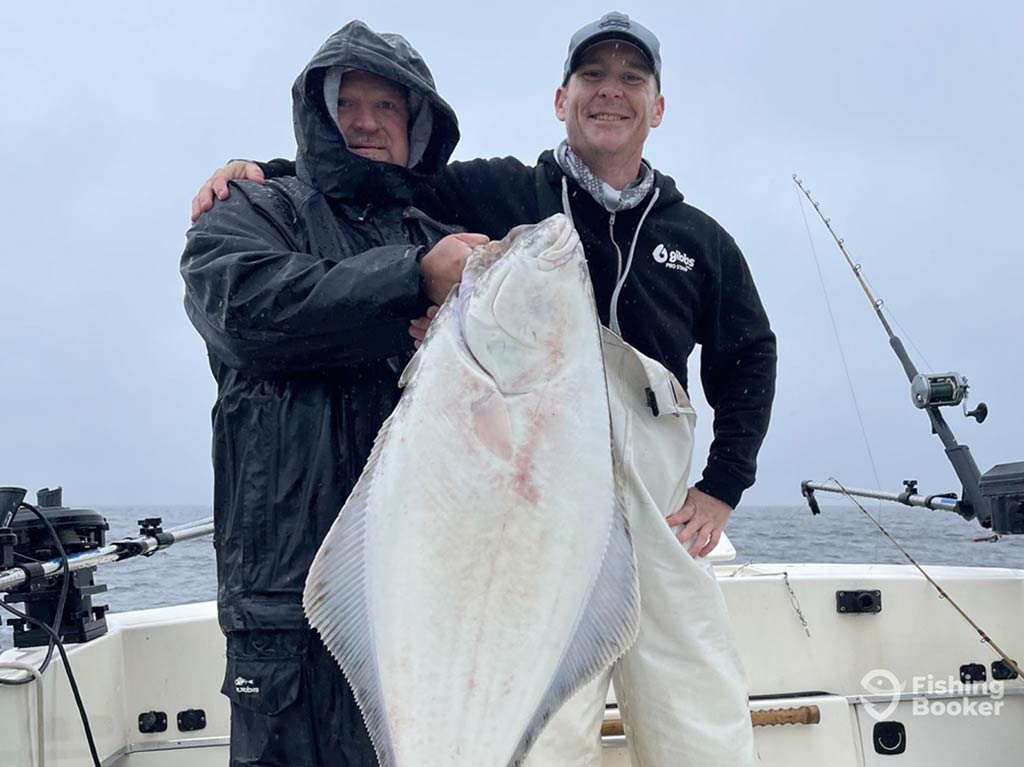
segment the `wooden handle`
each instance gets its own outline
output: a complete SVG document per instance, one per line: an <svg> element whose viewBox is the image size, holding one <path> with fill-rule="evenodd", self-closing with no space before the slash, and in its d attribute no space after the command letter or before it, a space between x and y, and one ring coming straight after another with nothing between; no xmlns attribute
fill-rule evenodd
<svg viewBox="0 0 1024 767"><path fill-rule="evenodd" d="M607 718L602 721L601 730L601 737L618 736L623 736L624 732L621 718L617 716L613 718Z"/></svg>
<svg viewBox="0 0 1024 767"><path fill-rule="evenodd" d="M756 727L772 725L802 724L811 725L820 723L820 708L814 705L796 707L768 709L752 711L751 715L752 725ZM607 737L624 736L624 731L622 721L618 715L614 715L603 720L601 727L601 737Z"/></svg>
<svg viewBox="0 0 1024 767"><path fill-rule="evenodd" d="M812 725L820 723L820 708L815 705L810 705L798 707L769 709L751 711L752 726L784 725L789 724L801 724Z"/></svg>

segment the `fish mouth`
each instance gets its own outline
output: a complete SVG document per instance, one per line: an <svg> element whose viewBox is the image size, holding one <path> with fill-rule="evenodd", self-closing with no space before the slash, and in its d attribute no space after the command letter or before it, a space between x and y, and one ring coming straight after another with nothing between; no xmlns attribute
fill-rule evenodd
<svg viewBox="0 0 1024 767"><path fill-rule="evenodd" d="M562 266L571 259L580 241L570 218L563 213L556 213L542 222L532 226L526 225L513 228L501 243L506 249L503 257L520 248L531 248L539 245L543 246L534 257L538 268L543 271L551 271Z"/></svg>
<svg viewBox="0 0 1024 767"><path fill-rule="evenodd" d="M563 214L556 214L557 218L551 224L558 227L554 241L538 256L538 267L543 271L551 271L562 266L571 259L580 241L578 234L569 219Z"/></svg>
<svg viewBox="0 0 1024 767"><path fill-rule="evenodd" d="M542 272L551 272L572 261L580 249L580 238L568 216L557 212L539 224L516 227L501 241L474 251L479 259L488 256L494 259L481 274L464 275L463 283L457 288L458 311L463 332L466 333L466 323L471 313L479 312L492 318L487 324L520 347L535 348L535 339L521 337L509 329L502 320L502 312L496 307L501 303L508 279L518 256L526 255L521 251L533 251L518 266L537 269ZM475 361L486 371L488 367L473 353Z"/></svg>

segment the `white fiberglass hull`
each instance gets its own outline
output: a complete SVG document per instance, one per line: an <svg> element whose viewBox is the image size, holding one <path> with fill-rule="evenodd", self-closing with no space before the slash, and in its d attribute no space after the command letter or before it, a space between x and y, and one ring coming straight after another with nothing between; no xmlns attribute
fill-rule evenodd
<svg viewBox="0 0 1024 767"><path fill-rule="evenodd" d="M902 765L935 767L981 757L991 767L1017 765L1024 742L1024 689L1019 679L966 691L956 686L963 665L983 665L990 683L994 653L913 567L890 565L749 564L716 566L750 684L754 720L803 718L817 723L755 726L755 741L760 765L852 767L895 763L892 756L876 753L875 715L903 724L903 735L880 744L895 747L899 738L907 750L897 758ZM225 649L212 602L109 615L110 633L85 645L67 648L105 765L161 767L199 767L227 765L228 702L220 693ZM90 764L84 738L60 659L56 657L40 684L0 688L0 766L35 767L44 748L46 764L73 767ZM1024 570L932 566L928 572L1014 658L1024 658ZM837 611L837 591L881 591L882 612L846 615ZM628 755L621 735L605 736L604 767L628 765ZM139 716L149 712L165 712L168 726L164 732L140 733ZM183 733L178 727L178 712L203 710L205 727ZM0 663L40 663L40 650L9 650L0 657ZM605 729L615 733L617 713L611 700ZM906 687L897 699L888 694L890 679ZM862 680L873 672L877 694L870 695Z"/></svg>

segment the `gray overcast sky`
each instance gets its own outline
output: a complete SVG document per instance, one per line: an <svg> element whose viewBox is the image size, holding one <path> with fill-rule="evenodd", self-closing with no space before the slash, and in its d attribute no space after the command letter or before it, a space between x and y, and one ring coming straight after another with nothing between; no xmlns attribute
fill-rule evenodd
<svg viewBox="0 0 1024 767"><path fill-rule="evenodd" d="M563 136L551 106L570 34L614 6L589 3L351 3L179 2L3 4L0 66L3 238L0 343L5 356L0 391L0 485L65 485L68 500L78 503L209 503L209 411L215 392L202 345L183 314L178 266L191 198L201 181L227 158L293 155L289 85L326 36L356 16L380 31L403 32L428 60L441 92L459 113L464 137L455 158L512 154L529 162ZM747 256L780 341L780 376L772 428L761 454L759 480L744 503L799 503L799 480L835 475L850 485L875 485L791 177L795 171L808 183L878 292L934 368L964 372L993 415L982 427L954 412L949 418L982 467L1024 458L1021 342L1024 263L1019 232L1024 124L1024 6L1010 2L739 3L686 0L619 5L662 38L667 117L648 142L646 156L733 234ZM809 223L884 488L913 475L930 492L958 489L923 416L910 405L907 384L865 299L820 224ZM710 438L710 414L701 408L699 466Z"/></svg>

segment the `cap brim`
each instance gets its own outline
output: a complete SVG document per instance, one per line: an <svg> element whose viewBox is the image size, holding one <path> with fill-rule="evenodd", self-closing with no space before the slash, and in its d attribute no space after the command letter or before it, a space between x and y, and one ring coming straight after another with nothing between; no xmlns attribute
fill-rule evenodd
<svg viewBox="0 0 1024 767"><path fill-rule="evenodd" d="M570 74L578 68L581 59L587 50L600 43L614 40L623 42L635 48L641 53L651 72L656 74L654 57L649 49L638 37L622 31L611 31L597 34L579 44L571 57L569 72Z"/></svg>

